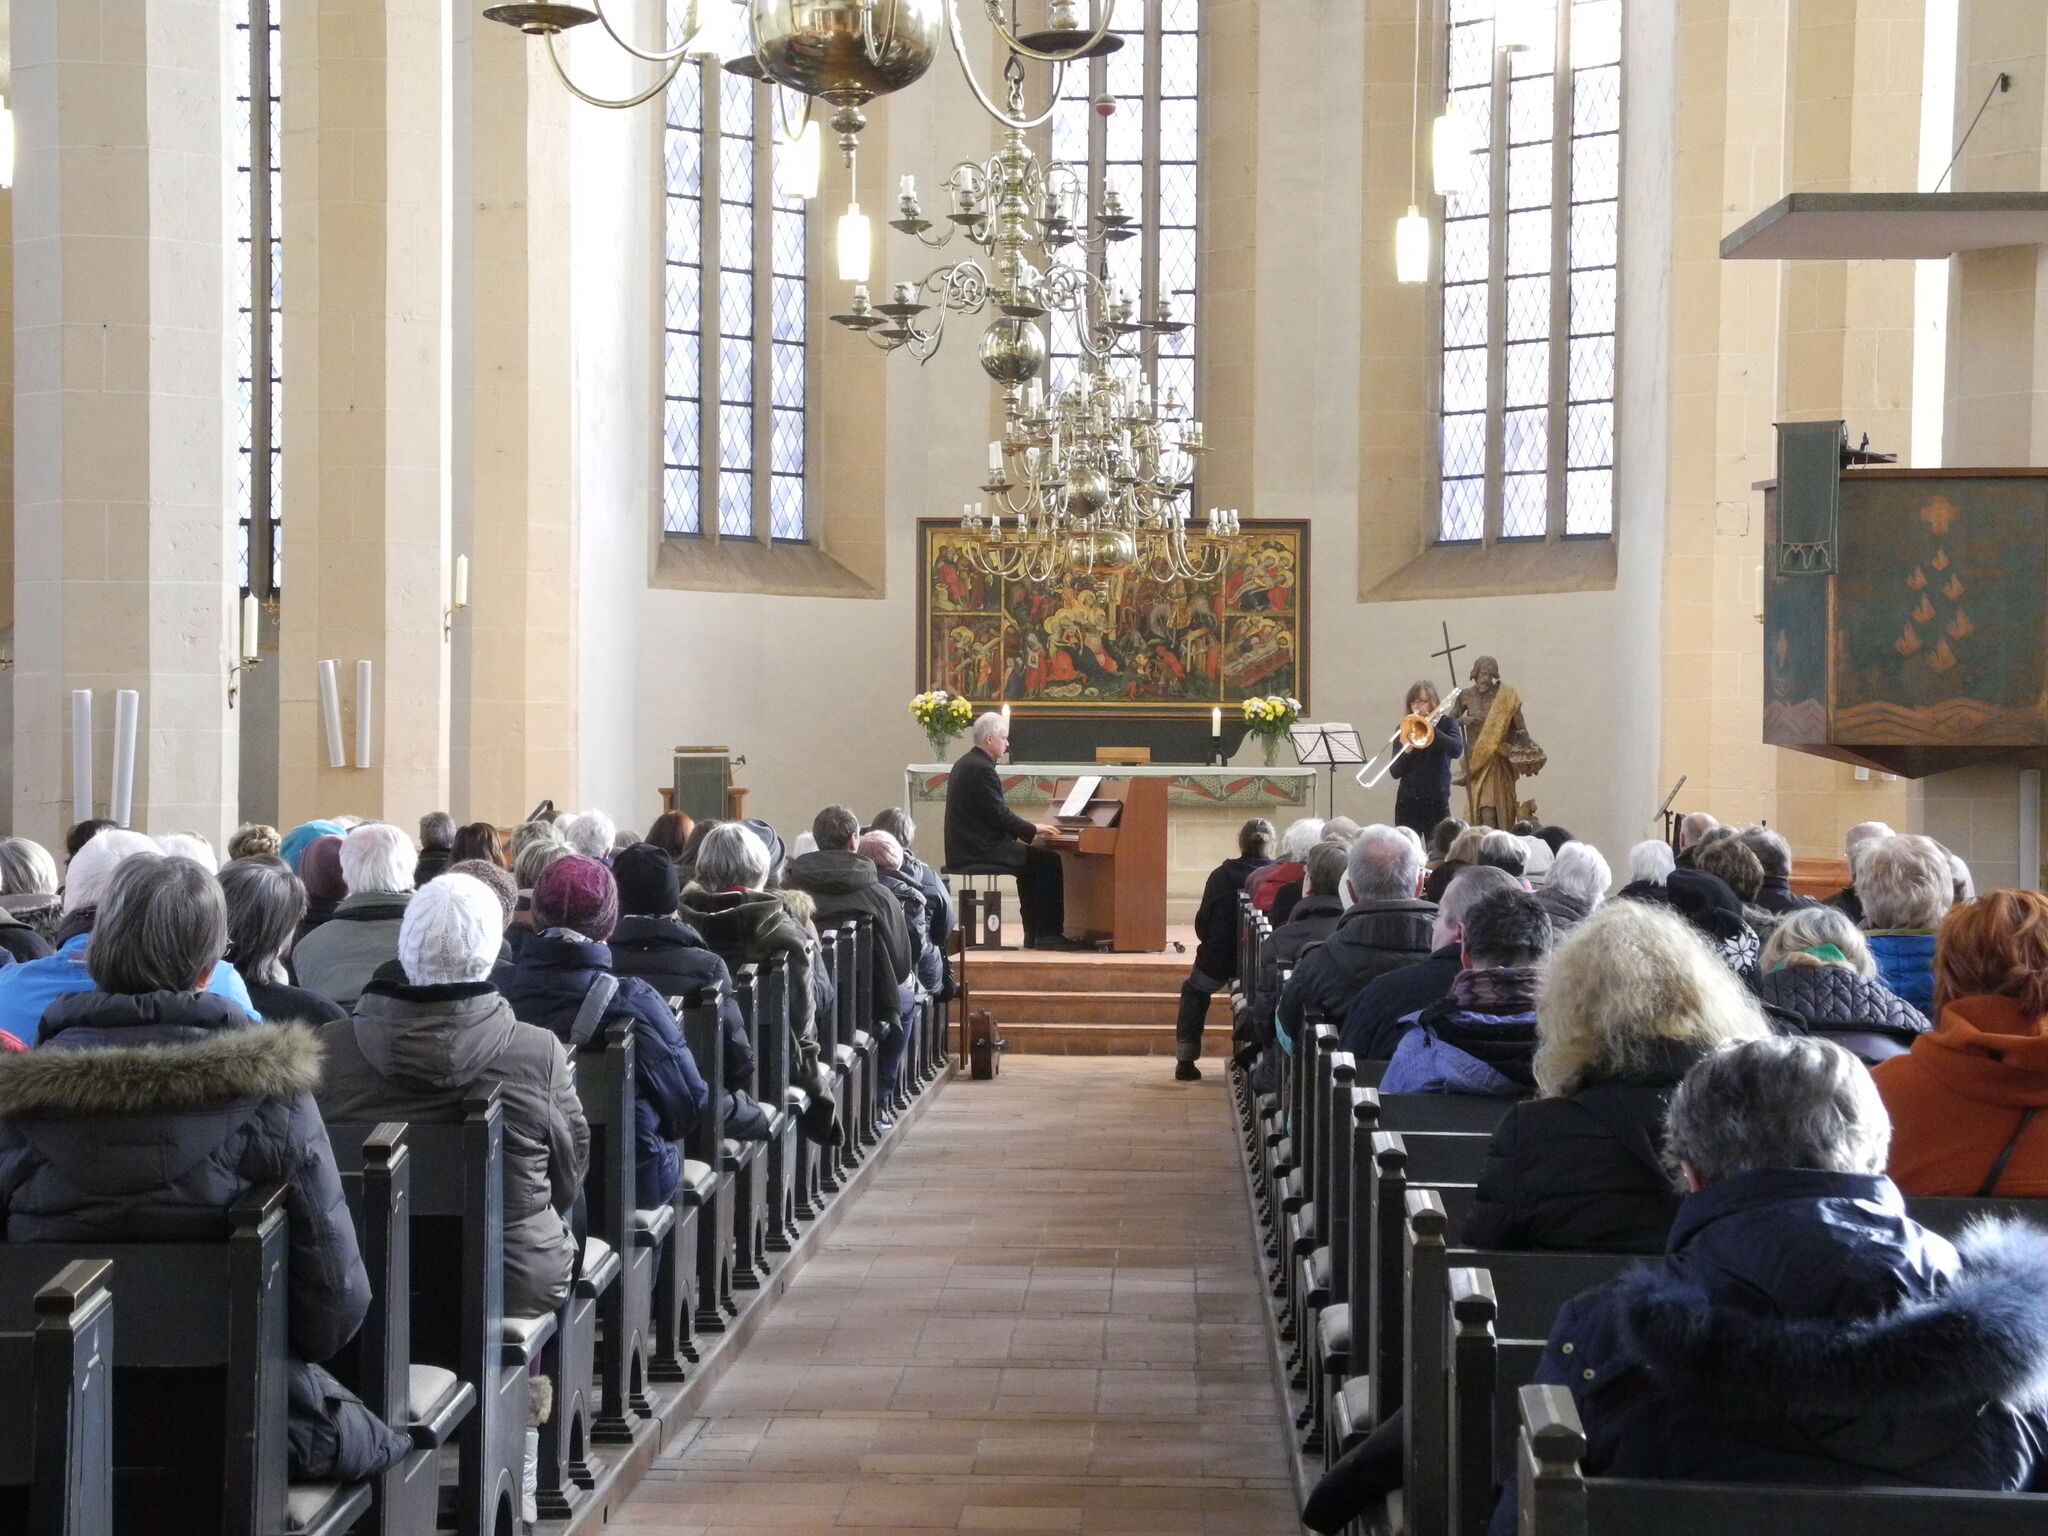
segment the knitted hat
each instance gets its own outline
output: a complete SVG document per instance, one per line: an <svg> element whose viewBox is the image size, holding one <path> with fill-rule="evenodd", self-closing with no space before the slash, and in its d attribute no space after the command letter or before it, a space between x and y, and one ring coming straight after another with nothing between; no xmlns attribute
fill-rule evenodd
<svg viewBox="0 0 2048 1536"><path fill-rule="evenodd" d="M398 958L409 982L418 987L480 981L488 976L501 948L503 925L500 903L489 887L471 876L448 874L430 882L411 897L401 925L398 942Z"/></svg>
<svg viewBox="0 0 2048 1536"><path fill-rule="evenodd" d="M743 824L755 833L768 853L768 880L774 880L784 864L786 853L785 845L773 826L762 818L746 818Z"/></svg>
<svg viewBox="0 0 2048 1536"><path fill-rule="evenodd" d="M496 896L502 909L504 924L509 924L516 910L518 894L517 888L510 873L501 866L482 859L468 859L455 862L443 871L443 875L460 874L478 879Z"/></svg>
<svg viewBox="0 0 2048 1536"><path fill-rule="evenodd" d="M139 854L160 854L160 849L153 839L141 833L111 826L99 832L83 846L68 866L62 907L66 914L97 904L115 869L127 859Z"/></svg>
<svg viewBox="0 0 2048 1536"><path fill-rule="evenodd" d="M856 852L877 865L882 872L895 872L901 869L904 851L897 839L887 831L871 830L860 836L856 845Z"/></svg>
<svg viewBox="0 0 2048 1536"><path fill-rule="evenodd" d="M571 854L556 861L541 876L533 891L532 908L537 928L565 928L594 941L607 941L615 929L619 913L618 891L610 870L597 860Z"/></svg>
<svg viewBox="0 0 2048 1536"><path fill-rule="evenodd" d="M320 819L298 825L284 835L280 843L279 854L289 866L298 871L304 850L318 838L330 835L339 836L344 830L336 821Z"/></svg>
<svg viewBox="0 0 2048 1536"><path fill-rule="evenodd" d="M340 901L347 893L341 866L341 855L344 839L339 835L327 834L314 838L300 853L298 872L310 898L329 901Z"/></svg>
<svg viewBox="0 0 2048 1536"><path fill-rule="evenodd" d="M612 870L618 892L620 909L623 914L660 916L673 914L677 909L679 898L679 880L674 861L664 850L650 843L638 843L618 853L613 859Z"/></svg>

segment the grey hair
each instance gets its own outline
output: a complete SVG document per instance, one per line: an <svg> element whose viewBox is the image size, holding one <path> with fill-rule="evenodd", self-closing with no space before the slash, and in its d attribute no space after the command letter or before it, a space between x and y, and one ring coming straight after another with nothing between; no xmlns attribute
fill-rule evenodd
<svg viewBox="0 0 2048 1536"><path fill-rule="evenodd" d="M1818 905L1793 909L1782 916L1769 935L1759 958L1759 969L1766 973L1784 966L1839 964L1806 954L1809 949L1831 944L1843 953L1845 966L1863 976L1876 976L1877 967L1862 933L1846 913L1832 906Z"/></svg>
<svg viewBox="0 0 2048 1536"><path fill-rule="evenodd" d="M1681 820L1679 831L1681 845L1690 847L1708 832L1720 826L1717 818L1706 812L1687 813Z"/></svg>
<svg viewBox="0 0 2048 1536"><path fill-rule="evenodd" d="M1667 1161L1688 1166L1702 1186L1753 1170L1795 1168L1870 1175L1884 1171L1891 1134L1889 1118L1868 1069L1850 1052L1824 1038L1767 1036L1737 1043L1710 1055L1690 1069L1675 1093L1668 1112L1665 1141Z"/></svg>
<svg viewBox="0 0 2048 1536"><path fill-rule="evenodd" d="M427 813L419 819L419 836L421 847L429 849L450 849L453 845L456 827L452 814L445 810L435 810Z"/></svg>
<svg viewBox="0 0 2048 1536"><path fill-rule="evenodd" d="M1526 872L1528 860L1528 850L1522 839L1509 832L1498 829L1488 829L1481 836L1475 856L1481 860L1512 859L1512 866L1504 865L1499 867L1511 868L1511 872Z"/></svg>
<svg viewBox="0 0 2048 1536"><path fill-rule="evenodd" d="M996 736L1007 733L1007 723L998 711L986 711L974 719L971 729L971 738L974 745L980 747Z"/></svg>
<svg viewBox="0 0 2048 1536"><path fill-rule="evenodd" d="M86 953L86 967L99 991L123 994L197 991L224 953L228 942L227 910L220 886L213 874L185 858L141 853L129 856L113 871L101 896Z"/></svg>
<svg viewBox="0 0 2048 1536"><path fill-rule="evenodd" d="M1310 816L1295 819L1281 836L1279 853L1284 861L1304 862L1309 851L1322 841L1325 825L1324 819Z"/></svg>
<svg viewBox="0 0 2048 1536"><path fill-rule="evenodd" d="M26 838L11 837L0 840L0 895L56 894L58 885L58 873L54 858L42 845Z"/></svg>
<svg viewBox="0 0 2048 1536"><path fill-rule="evenodd" d="M1342 843L1323 841L1311 848L1303 861L1305 873L1305 894L1332 896L1338 894L1347 869L1349 846Z"/></svg>
<svg viewBox="0 0 2048 1536"><path fill-rule="evenodd" d="M1951 872L1955 902L1966 902L1977 899L1973 876L1967 863L1953 851L1944 846L1942 850L1947 857Z"/></svg>
<svg viewBox="0 0 2048 1536"><path fill-rule="evenodd" d="M1467 825L1452 842L1446 854L1446 862L1475 863L1489 828L1481 824Z"/></svg>
<svg viewBox="0 0 2048 1536"><path fill-rule="evenodd" d="M916 824L908 812L898 806L889 806L877 812L870 826L876 829L889 832L907 852L916 834Z"/></svg>
<svg viewBox="0 0 2048 1536"><path fill-rule="evenodd" d="M405 892L413 889L416 854L410 838L397 827L385 822L362 822L345 836L339 859L348 894Z"/></svg>
<svg viewBox="0 0 2048 1536"><path fill-rule="evenodd" d="M572 852L602 862L612 853L617 830L614 820L602 810L592 809L571 817L560 832Z"/></svg>
<svg viewBox="0 0 2048 1536"><path fill-rule="evenodd" d="M1347 847L1355 840L1361 829L1357 823L1350 818L1343 816L1338 816L1326 821L1323 830L1323 838L1340 842Z"/></svg>
<svg viewBox="0 0 2048 1536"><path fill-rule="evenodd" d="M290 949L298 923L306 916L307 894L299 878L281 862L233 861L218 876L227 911L230 952L234 963L245 978L277 985L288 980L280 960Z"/></svg>
<svg viewBox="0 0 2048 1536"><path fill-rule="evenodd" d="M1605 898L1612 879L1611 870L1603 855L1594 846L1578 841L1567 841L1557 851L1546 880L1546 887L1561 891L1586 903L1589 908L1597 907Z"/></svg>
<svg viewBox="0 0 2048 1536"><path fill-rule="evenodd" d="M1738 838L1757 858L1766 877L1787 878L1791 872L1792 852L1788 841L1778 832L1764 826L1753 826L1743 830Z"/></svg>
<svg viewBox="0 0 2048 1536"><path fill-rule="evenodd" d="M1760 1005L1707 942L1686 921L1654 904L1627 901L1608 903L1573 928L1552 953L1537 999L1537 1046L1531 1067L1541 1095L1564 1098L1595 1078L1635 1076L1663 1047L1675 1042L1705 1049L1767 1032Z"/></svg>
<svg viewBox="0 0 2048 1536"><path fill-rule="evenodd" d="M1413 898L1423 862L1419 844L1398 830L1382 823L1364 827L1356 840L1350 845L1346 877L1353 903Z"/></svg>
<svg viewBox="0 0 2048 1536"><path fill-rule="evenodd" d="M1897 835L1889 825L1880 821L1867 821L1857 823L1849 828L1844 838L1845 855L1854 863L1858 850L1868 844Z"/></svg>
<svg viewBox="0 0 2048 1536"><path fill-rule="evenodd" d="M1939 845L1924 836L1892 836L1868 846L1856 875L1856 888L1864 910L1864 925L1867 930L1892 929L1927 931L1937 929L1954 900L1953 878L1947 854Z"/></svg>
<svg viewBox="0 0 2048 1536"><path fill-rule="evenodd" d="M1433 930L1433 946L1438 947L1461 940L1465 916L1483 900L1503 890L1519 889L1519 882L1505 870L1489 865L1472 865L1457 872L1442 893Z"/></svg>
<svg viewBox="0 0 2048 1536"><path fill-rule="evenodd" d="M696 864L698 882L704 889L714 891L732 887L761 888L769 873L769 858L765 844L753 830L738 822L725 822L714 828L699 846Z"/></svg>
<svg viewBox="0 0 2048 1536"><path fill-rule="evenodd" d="M528 821L514 827L506 838L506 859L515 860L520 852L533 841L559 840L559 835L550 821Z"/></svg>
<svg viewBox="0 0 2048 1536"><path fill-rule="evenodd" d="M1631 882L1662 885L1675 867L1675 856L1668 843L1660 839L1649 839L1637 843L1630 851L1629 870Z"/></svg>
<svg viewBox="0 0 2048 1536"><path fill-rule="evenodd" d="M522 843L513 859L513 874L517 889L530 891L549 866L572 853L568 844L551 834L530 837Z"/></svg>

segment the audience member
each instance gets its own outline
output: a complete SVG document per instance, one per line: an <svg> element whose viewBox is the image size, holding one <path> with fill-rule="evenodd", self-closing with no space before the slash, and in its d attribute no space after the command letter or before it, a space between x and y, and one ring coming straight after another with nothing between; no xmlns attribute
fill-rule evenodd
<svg viewBox="0 0 2048 1536"><path fill-rule="evenodd" d="M783 883L812 897L819 918L831 922L848 916L867 916L873 920L875 961L871 976L871 997L864 1013L876 1026L901 1019L902 988L911 978L911 953L902 910L880 881L874 865L853 850L859 829L857 816L845 806L829 806L814 817L813 830L819 848L789 861Z"/></svg>
<svg viewBox="0 0 2048 1536"><path fill-rule="evenodd" d="M573 853L602 862L607 861L613 851L617 828L612 818L602 810L593 809L568 817L558 825L559 834Z"/></svg>
<svg viewBox="0 0 2048 1536"><path fill-rule="evenodd" d="M1355 842L1363 830L1360 824L1347 816L1336 816L1326 821L1323 832L1324 840L1337 842L1348 848L1351 844Z"/></svg>
<svg viewBox="0 0 2048 1536"><path fill-rule="evenodd" d="M537 927L532 912L532 893L540 878L553 863L571 855L568 846L550 833L545 836L530 837L522 843L514 857L512 873L517 893L513 923L506 931L506 943L514 960Z"/></svg>
<svg viewBox="0 0 2048 1536"><path fill-rule="evenodd" d="M326 836L342 837L346 831L337 820L315 819L296 826L282 836L278 855L296 872L300 872L300 861L305 850L317 839Z"/></svg>
<svg viewBox="0 0 2048 1536"><path fill-rule="evenodd" d="M1756 973L1761 947L1760 937L1747 920L1743 903L1725 881L1697 867L1675 869L1667 878L1665 888L1670 905L1713 944L1728 968L1746 981Z"/></svg>
<svg viewBox="0 0 2048 1536"><path fill-rule="evenodd" d="M1540 886L1547 880L1554 857L1554 851L1542 837L1540 824L1532 820L1525 820L1515 824L1511 834L1522 849L1524 877L1532 888Z"/></svg>
<svg viewBox="0 0 2048 1536"><path fill-rule="evenodd" d="M43 846L25 838L0 838L0 947L17 962L43 958L53 953L52 939L61 916L57 871L54 859Z"/></svg>
<svg viewBox="0 0 2048 1536"><path fill-rule="evenodd" d="M1707 834L1720 828L1720 822L1707 812L1693 812L1685 815L1680 819L1678 831L1678 846L1675 859L1675 867L1683 869L1695 868L1694 857L1697 847Z"/></svg>
<svg viewBox="0 0 2048 1536"><path fill-rule="evenodd" d="M1861 930L1839 909L1817 903L1788 910L1763 946L1755 991L1766 1006L1797 1018L1807 1032L1830 1039L1870 1065L1907 1052L1930 1025L1924 1014L1884 985Z"/></svg>
<svg viewBox="0 0 2048 1536"><path fill-rule="evenodd" d="M698 882L680 895L679 914L734 971L747 964L768 964L778 955L787 957L789 968L789 1021L799 1049L792 1075L810 1100L803 1124L806 1134L821 1144L832 1145L838 1135L832 1069L821 1053L821 1040L833 1039L832 1008L820 990L826 978L817 963L816 941L782 895L763 889L768 873L768 855L756 833L740 822L698 824L703 835L694 854Z"/></svg>
<svg viewBox="0 0 2048 1536"><path fill-rule="evenodd" d="M1941 927L1934 968L1935 1028L1914 1040L1910 1054L1885 1061L1872 1074L1894 1124L1889 1173L1903 1191L1911 1195L2048 1197L2048 1038L2048 898L2037 892L2000 890L1950 911Z"/></svg>
<svg viewBox="0 0 2048 1536"><path fill-rule="evenodd" d="M1878 842L1896 835L1886 823L1866 820L1849 828L1844 839L1845 858L1850 870L1850 883L1827 900L1827 904L1838 907L1861 926L1865 918L1856 885L1857 871L1863 854Z"/></svg>
<svg viewBox="0 0 2048 1536"><path fill-rule="evenodd" d="M1729 836L1705 840L1696 848L1695 869L1720 879L1736 896L1741 905L1744 920L1756 933L1760 942L1768 938L1777 921L1776 915L1756 904L1764 881L1762 865L1755 855L1731 829L1716 829L1729 831Z"/></svg>
<svg viewBox="0 0 2048 1536"><path fill-rule="evenodd" d="M226 848L228 861L252 858L281 858L282 838L277 828L269 825L252 823L239 826L230 836Z"/></svg>
<svg viewBox="0 0 2048 1536"><path fill-rule="evenodd" d="M1862 924L1873 956L1888 987L1924 1012L1932 1013L1934 958L1937 932L1953 901L1953 877L1946 852L1931 840L1921 836L1891 836L1866 846L1856 867L1856 888L1863 910Z"/></svg>
<svg viewBox="0 0 2048 1536"><path fill-rule="evenodd" d="M1467 824L1458 818L1447 816L1436 824L1428 839L1426 867L1433 870L1443 862L1458 837L1466 830Z"/></svg>
<svg viewBox="0 0 2048 1536"><path fill-rule="evenodd" d="M1669 844L1658 838L1637 842L1630 851L1629 882L1617 893L1617 897L1668 904L1668 894L1664 884L1675 867L1675 857Z"/></svg>
<svg viewBox="0 0 2048 1536"><path fill-rule="evenodd" d="M453 862L445 873L452 874L459 873L477 879L487 887L498 901L502 911L501 934L510 928L517 909L518 889L511 874L502 863L487 859L464 859ZM508 963L512 957L508 949L501 945L501 958Z"/></svg>
<svg viewBox="0 0 2048 1536"><path fill-rule="evenodd" d="M154 840L159 850L166 856L184 858L198 865L211 874L219 872L220 862L209 840L197 833L175 832L157 836Z"/></svg>
<svg viewBox="0 0 2048 1536"><path fill-rule="evenodd" d="M912 849L917 827L908 814L899 807L887 807L876 814L872 824L875 829L887 832L896 839L902 851L901 875L916 885L924 897L926 910L926 937L939 953L941 985L935 994L944 999L954 995L948 943L957 921L951 893L939 871L918 858Z"/></svg>
<svg viewBox="0 0 2048 1536"><path fill-rule="evenodd" d="M414 868L413 881L414 887L423 886L443 872L454 859L456 828L452 815L448 811L436 810L422 816L419 821L419 849Z"/></svg>
<svg viewBox="0 0 2048 1536"><path fill-rule="evenodd" d="M1420 1011L1447 997L1461 969L1465 918L1473 906L1499 891L1519 889L1519 882L1505 871L1491 866L1471 866L1458 872L1445 892L1433 922L1430 954L1421 960L1383 974L1367 985L1355 998L1341 1025L1341 1046L1360 1060L1388 1060Z"/></svg>
<svg viewBox="0 0 2048 1536"><path fill-rule="evenodd" d="M874 865L881 886L898 903L911 956L912 977L899 988L898 1028L883 1041L879 1057L880 1104L878 1119L885 1124L894 1124L893 1104L897 1096L901 1063L914 1026L919 993L931 994L942 982L941 953L930 944L927 932L928 919L922 890L901 874L903 850L892 834L871 828L857 839L855 852Z"/></svg>
<svg viewBox="0 0 2048 1536"><path fill-rule="evenodd" d="M1305 892L1285 923L1276 923L1260 951L1260 969L1247 1018L1250 1038L1240 1050L1240 1054L1261 1053L1254 1079L1259 1092L1274 1091L1279 1081L1278 1053L1274 1050L1274 1017L1283 972L1296 965L1308 949L1324 942L1342 918L1345 906L1340 893L1347 865L1348 847L1326 839L1310 850L1305 865Z"/></svg>
<svg viewBox="0 0 2048 1536"><path fill-rule="evenodd" d="M1953 886L1952 904L1959 904L1977 899L1973 875L1965 861L1952 850L1937 844L1948 861L1952 876Z"/></svg>
<svg viewBox="0 0 2048 1536"><path fill-rule="evenodd" d="M1327 1020L1342 1021L1356 995L1381 975L1427 957L1437 906L1414 895L1422 861L1415 844L1392 827L1376 825L1364 829L1349 849L1345 887L1350 906L1327 940L1304 955L1282 992L1275 1016L1276 1036L1288 1052L1300 1036L1304 1007L1315 1006Z"/></svg>
<svg viewBox="0 0 2048 1536"><path fill-rule="evenodd" d="M66 995L90 991L95 984L87 960L88 939L96 925L99 902L121 864L137 856L162 857L154 842L142 834L109 825L81 847L70 862L63 900L63 919L57 948L46 957L0 967L0 1028L29 1046L36 1044L45 1011ZM232 1002L247 1019L257 1017L242 978L231 964L212 964L202 979L202 989Z"/></svg>
<svg viewBox="0 0 2048 1536"><path fill-rule="evenodd" d="M1270 857L1276 834L1272 823L1261 816L1247 819L1238 830L1238 855L1219 864L1207 877L1194 922L1197 946L1192 966L1181 987L1177 1017L1174 1078L1178 1081L1199 1081L1203 1031L1213 996L1237 978L1240 920L1239 897L1254 876L1276 867ZM1291 839L1305 823L1299 820L1288 831ZM1322 828L1318 821L1313 828L1318 837Z"/></svg>
<svg viewBox="0 0 2048 1536"><path fill-rule="evenodd" d="M485 862L503 870L505 864L501 841L496 827L488 821L478 821L460 826L453 836L447 868L463 862Z"/></svg>
<svg viewBox="0 0 2048 1536"><path fill-rule="evenodd" d="M1300 900L1307 853L1323 839L1325 823L1321 818L1310 816L1295 819L1280 837L1278 855L1248 875L1244 888L1256 909L1271 915L1280 890L1289 885L1295 886L1294 899Z"/></svg>
<svg viewBox="0 0 2048 1536"><path fill-rule="evenodd" d="M619 916L609 941L614 973L641 978L663 999L686 996L705 988L716 988L724 1036L723 1087L726 1092L726 1135L735 1140L765 1140L768 1128L767 1114L753 1097L756 1053L736 998L727 964L677 912L679 893L673 858L652 844L637 844L615 855L612 870L619 897Z"/></svg>
<svg viewBox="0 0 2048 1536"><path fill-rule="evenodd" d="M2041 1276L2048 1271L2048 1235L2019 1223L1972 1227L1956 1245L1913 1222L1883 1171L1889 1127L1871 1076L1845 1051L1819 1039L1771 1037L1740 1042L1692 1067L1670 1105L1666 1150L1690 1190L1671 1229L1667 1258L1571 1301L1558 1317L1536 1379L1570 1389L1586 1433L1586 1474L1715 1481L1900 1485L2016 1490L2039 1485L2048 1431L2040 1388L2048 1373ZM1494 1528L1514 1529L1513 1485Z"/></svg>
<svg viewBox="0 0 2048 1536"><path fill-rule="evenodd" d="M1777 915L1820 904L1813 898L1795 894L1791 888L1792 854L1789 842L1780 834L1764 826L1752 826L1739 833L1739 840L1757 859L1762 871L1762 883L1753 903L1768 912Z"/></svg>
<svg viewBox="0 0 2048 1536"><path fill-rule="evenodd" d="M348 892L342 869L341 857L344 839L336 834L323 834L303 849L295 869L307 893L308 910L299 927L295 942L302 942L311 931L329 921Z"/></svg>
<svg viewBox="0 0 2048 1536"><path fill-rule="evenodd" d="M1532 893L1508 889L1486 896L1467 912L1462 932L1462 967L1445 998L1424 1009L1396 1047L1380 1085L1383 1092L1467 1093L1501 1097L1523 1097L1535 1088L1531 1062L1536 1047L1536 989L1553 942L1553 926L1546 910Z"/></svg>
<svg viewBox="0 0 2048 1536"><path fill-rule="evenodd" d="M689 843L695 824L689 814L671 809L660 814L649 827L645 842L662 849L673 861L678 860Z"/></svg>
<svg viewBox="0 0 2048 1536"><path fill-rule="evenodd" d="M513 828L506 838L505 856L508 868L513 866L524 848L534 841L561 841L552 820L535 820L521 823Z"/></svg>
<svg viewBox="0 0 2048 1536"><path fill-rule="evenodd" d="M714 818L695 822L685 842L682 850L676 857L679 879L684 890L697 881L696 864L699 849L711 832L724 823ZM771 863L768 867L771 876L776 866Z"/></svg>
<svg viewBox="0 0 2048 1536"><path fill-rule="evenodd" d="M217 876L226 905L229 940L225 956L242 975L255 1011L265 1022L319 1025L347 1017L346 1012L317 992L289 984L286 963L307 904L303 883L280 861L244 859L232 861Z"/></svg>
<svg viewBox="0 0 2048 1536"><path fill-rule="evenodd" d="M402 919L411 894L415 851L402 830L386 822L365 822L350 831L340 846L341 870L348 893L327 921L303 936L292 956L298 983L329 998L345 1010L352 1008L379 966L395 958Z"/></svg>
<svg viewBox="0 0 2048 1536"><path fill-rule="evenodd" d="M1566 843L1577 841L1567 828L1557 825L1547 825L1539 827L1537 834L1555 856Z"/></svg>
<svg viewBox="0 0 2048 1536"><path fill-rule="evenodd" d="M1474 867L1491 867L1506 870L1518 883L1523 880L1526 868L1526 852L1521 841L1511 833L1481 825L1466 827L1452 845L1444 861L1431 871L1422 888L1423 899L1431 901L1440 901L1451 880L1463 869Z"/></svg>
<svg viewBox="0 0 2048 1536"><path fill-rule="evenodd" d="M86 960L91 986L50 1003L39 1049L0 1057L0 1195L9 1243L181 1241L223 1228L227 1211L252 1189L277 1183L287 1189L289 1328L294 1373L335 1354L356 1334L372 1296L314 1090L321 1057L311 1033L299 1025L252 1025L236 1002L205 990L228 942L227 912L217 879L193 863L139 846L93 881L97 914ZM411 1446L323 1372L310 1391L292 1390L294 1476L357 1479L392 1466ZM90 851L112 839L149 840L117 829L101 832L73 860L74 881L87 874ZM306 1460L311 1441L331 1448L325 1464Z"/></svg>
<svg viewBox="0 0 2048 1536"><path fill-rule="evenodd" d="M489 981L503 928L498 897L473 877L449 872L419 889L402 919L398 955L405 981L376 980L366 987L352 1018L329 1023L318 1032L326 1057L318 1103L329 1120L351 1122L394 1120L460 1123L469 1094L501 1086L504 1109L505 1311L519 1318L555 1312L567 1295L578 1250L568 1217L580 1194L591 1140L565 1047L550 1031L522 1022Z"/></svg>
<svg viewBox="0 0 2048 1536"><path fill-rule="evenodd" d="M1583 842L1568 841L1559 845L1544 884L1536 894L1560 934L1570 929L1589 915L1605 901L1612 876L1607 862L1597 849Z"/></svg>
<svg viewBox="0 0 2048 1536"><path fill-rule="evenodd" d="M781 881L790 851L786 849L778 832L769 822L760 817L747 818L741 823L753 831L765 850L768 862L768 882L771 889ZM816 852L815 838L805 834L810 846L804 846L804 839L799 839L797 853Z"/></svg>
<svg viewBox="0 0 2048 1536"><path fill-rule="evenodd" d="M495 972L496 985L521 1021L549 1029L558 1039L566 1041L587 993L600 975L614 972L608 941L618 921L619 895L610 870L600 861L574 854L556 859L541 875L533 891L532 912L537 932L523 944L513 965ZM682 1170L677 1142L688 1135L708 1102L708 1091L679 1027L660 996L638 977L620 977L607 1017L629 1016L633 1023L636 1097L636 1201L641 1208L665 1204L674 1194Z"/></svg>
<svg viewBox="0 0 2048 1536"><path fill-rule="evenodd" d="M65 839L67 870L70 862L75 859L82 848L102 831L117 828L119 824L107 818L88 818L73 825L68 831Z"/></svg>

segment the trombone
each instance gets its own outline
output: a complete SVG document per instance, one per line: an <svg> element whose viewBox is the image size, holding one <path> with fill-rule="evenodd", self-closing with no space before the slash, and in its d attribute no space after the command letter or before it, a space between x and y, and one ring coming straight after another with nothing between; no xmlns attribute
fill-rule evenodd
<svg viewBox="0 0 2048 1536"><path fill-rule="evenodd" d="M1408 752L1426 750L1435 740L1437 722L1454 706L1463 689L1459 688L1454 690L1428 714L1411 714L1404 717L1379 754L1360 768L1354 778L1361 787L1372 788L1383 780L1395 762Z"/></svg>

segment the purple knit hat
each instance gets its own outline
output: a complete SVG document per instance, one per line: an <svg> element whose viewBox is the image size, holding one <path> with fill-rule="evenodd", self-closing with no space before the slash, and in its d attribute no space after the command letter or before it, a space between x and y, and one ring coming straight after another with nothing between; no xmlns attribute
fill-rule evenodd
<svg viewBox="0 0 2048 1536"><path fill-rule="evenodd" d="M565 928L597 942L607 941L616 927L619 914L618 892L612 874L602 863L577 854L558 859L543 873L533 892L532 908L537 928Z"/></svg>
<svg viewBox="0 0 2048 1536"><path fill-rule="evenodd" d="M298 872L310 898L339 902L347 893L341 866L342 837L329 834L320 836L306 846L300 857Z"/></svg>

